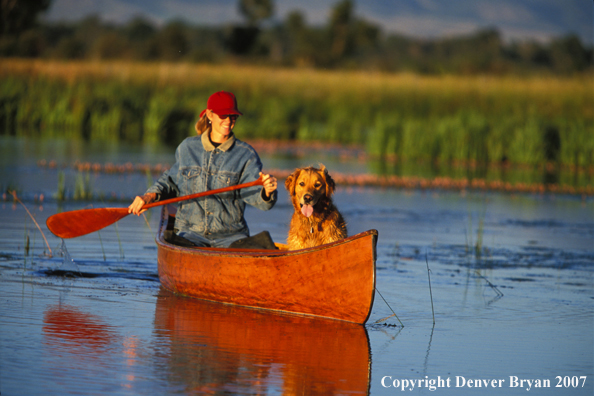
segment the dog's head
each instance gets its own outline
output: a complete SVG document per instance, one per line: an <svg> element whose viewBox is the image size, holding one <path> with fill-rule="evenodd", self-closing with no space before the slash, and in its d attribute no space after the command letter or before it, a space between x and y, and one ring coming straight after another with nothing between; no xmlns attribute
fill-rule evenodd
<svg viewBox="0 0 594 396"><path fill-rule="evenodd" d="M320 168L309 167L296 169L285 181L285 186L288 191L295 209L300 211L304 216L309 217L314 211L318 212L322 212L331 201L331 197L335 188L335 183L329 174L325 166L320 164Z"/></svg>

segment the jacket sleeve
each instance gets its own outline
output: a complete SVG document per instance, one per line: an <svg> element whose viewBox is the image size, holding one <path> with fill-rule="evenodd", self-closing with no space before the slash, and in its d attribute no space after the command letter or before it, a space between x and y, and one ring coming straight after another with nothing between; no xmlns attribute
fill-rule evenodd
<svg viewBox="0 0 594 396"><path fill-rule="evenodd" d="M264 199L265 194L262 186L255 186L249 188L238 190L241 199L248 204L262 210L269 210L275 205L278 195L276 190L271 197L267 200ZM262 170L262 163L256 153L254 156L248 160L245 167L240 180L240 183L245 183L253 181L259 178L259 174Z"/></svg>
<svg viewBox="0 0 594 396"><path fill-rule="evenodd" d="M163 200L176 197L179 195L179 189L176 183L177 176L179 172L179 163L178 159L179 151L179 147L176 152L176 162L169 170L165 171L153 185L147 189L146 193L157 193L157 200Z"/></svg>

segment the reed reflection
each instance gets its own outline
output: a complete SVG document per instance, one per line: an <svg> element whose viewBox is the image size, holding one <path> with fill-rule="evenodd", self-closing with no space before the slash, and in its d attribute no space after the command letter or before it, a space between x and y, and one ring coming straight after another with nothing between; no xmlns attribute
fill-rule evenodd
<svg viewBox="0 0 594 396"><path fill-rule="evenodd" d="M95 315L82 311L76 307L67 305L55 305L49 307L44 314L44 325L42 329L45 336L45 343L47 346L62 352L66 351L74 355L93 355L99 353L105 353L112 345L116 340L117 337L112 328L99 317Z"/></svg>
<svg viewBox="0 0 594 396"><path fill-rule="evenodd" d="M286 395L297 394L368 394L370 375L370 350L367 332L364 326L338 321L288 315L204 301L177 296L162 288L157 300L155 316L155 339L162 348L154 348L166 364L169 379L174 387L180 386L188 394L208 392L220 392L262 394L272 392Z"/></svg>

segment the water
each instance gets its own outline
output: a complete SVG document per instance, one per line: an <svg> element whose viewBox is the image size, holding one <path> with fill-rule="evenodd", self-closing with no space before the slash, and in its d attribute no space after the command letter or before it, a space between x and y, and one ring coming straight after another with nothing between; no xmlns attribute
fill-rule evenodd
<svg viewBox="0 0 594 396"><path fill-rule="evenodd" d="M66 202L60 206L51 198L56 189L59 169L39 169L36 160L51 159L52 152L66 153L58 159L66 164L92 156L96 162L170 162L169 152L127 147L108 148L55 142L52 151L28 141L3 140L0 185L14 186L46 235L47 244L20 202L0 201L0 391L2 395L26 395L303 394L486 394L591 395L594 391L594 201L570 196L404 191L387 189L339 187L334 200L347 219L350 234L373 228L378 230L377 288L390 307L377 295L368 326L295 317L177 297L159 287L154 239L159 210L151 209L146 218L130 216L96 233L63 242L46 231L45 219L59 210L76 210L89 204L123 206L127 198L147 188L145 174L93 175L93 191L110 194L113 189L123 202ZM249 209L246 215L253 234L267 229L276 241L284 242L292 209L285 191L281 190L277 206L268 212ZM321 161L340 172L341 162L332 158L274 158L275 167L288 169ZM435 326L433 320L427 265L430 269ZM394 316L379 324L373 323L392 314L393 309L404 326Z"/></svg>

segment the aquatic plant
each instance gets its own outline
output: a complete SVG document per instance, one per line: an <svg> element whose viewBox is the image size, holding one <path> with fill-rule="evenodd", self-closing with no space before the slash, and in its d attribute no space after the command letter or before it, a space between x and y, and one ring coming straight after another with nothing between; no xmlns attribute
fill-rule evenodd
<svg viewBox="0 0 594 396"><path fill-rule="evenodd" d="M55 198L60 202L65 200L66 198L65 177L65 175L63 171L59 171L58 174L58 182L57 191L55 195Z"/></svg>
<svg viewBox="0 0 594 396"><path fill-rule="evenodd" d="M474 249L476 257L479 258L481 257L483 250L483 245L484 225L484 221L486 213L486 206L484 206L482 211L479 217L478 221L477 238L475 246L474 244Z"/></svg>
<svg viewBox="0 0 594 396"><path fill-rule="evenodd" d="M222 89L234 91L240 99L240 107L245 114L235 129L246 139L276 139L306 142L312 141L362 145L369 157L387 161L426 161L430 163L463 163L484 166L501 163L537 165L545 164L554 152L555 164L583 169L594 166L594 140L589 137L594 126L592 77L586 74L571 77L423 76L418 75L335 71L294 70L242 66L241 70L229 65L151 64L123 62L84 62L58 63L47 61L4 60L0 72L0 98L7 103L0 111L9 112L17 134L25 133L108 141L121 141L177 145L182 138L195 134L193 126L210 93Z"/></svg>
<svg viewBox="0 0 594 396"><path fill-rule="evenodd" d="M466 247L466 252L467 254L472 252L477 259L480 259L484 250L483 244L484 230L484 222L486 214L486 202L483 202L483 206L478 218L478 226L476 232L476 242L474 241L473 236L473 216L471 210L469 206L468 213L468 227L465 231Z"/></svg>
<svg viewBox="0 0 594 396"><path fill-rule="evenodd" d="M150 223L146 214L148 213L148 215L149 217L151 212L149 211L142 214L146 224L151 234L153 234L152 227L151 228Z"/></svg>
<svg viewBox="0 0 594 396"><path fill-rule="evenodd" d="M2 200L5 201L7 200L9 196L13 196L13 201L15 200L14 198L15 194L19 194L19 196L22 192L22 189L16 184L12 182L10 182L5 185L0 186L0 191L2 191Z"/></svg>
<svg viewBox="0 0 594 396"><path fill-rule="evenodd" d="M116 223L114 224L119 248L120 255L120 259L123 260L125 257L121 240L119 233L118 224Z"/></svg>
<svg viewBox="0 0 594 396"><path fill-rule="evenodd" d="M13 197L14 201L20 203L23 207L38 229L40 231L45 242L49 252L49 257L52 257L52 251L46 238L41 228L37 222L34 217L28 209L18 197L15 191L12 191L11 193Z"/></svg>
<svg viewBox="0 0 594 396"><path fill-rule="evenodd" d="M87 171L84 175L81 171L77 175L75 186L74 197L75 200L88 200L92 198L92 189L90 179L90 173Z"/></svg>
<svg viewBox="0 0 594 396"><path fill-rule="evenodd" d="M430 295L431 304L432 312L433 325L435 326L435 319L434 308L432 292L431 284L430 271L428 261L428 257L426 252L426 264L427 268L428 280Z"/></svg>
<svg viewBox="0 0 594 396"><path fill-rule="evenodd" d="M25 224L25 237L24 248L25 256L28 256L29 254L30 242L29 233L27 229Z"/></svg>
<svg viewBox="0 0 594 396"><path fill-rule="evenodd" d="M154 183L150 167L146 167L145 173L146 177L146 181L147 189L151 187Z"/></svg>
<svg viewBox="0 0 594 396"><path fill-rule="evenodd" d="M401 321L390 305L388 303L378 289L375 286L375 290L382 299L386 304L392 313L392 314L387 317L378 319L377 321L372 324L375 325L383 322L392 317L396 317L396 318L399 322L402 328L404 327L403 323Z"/></svg>

